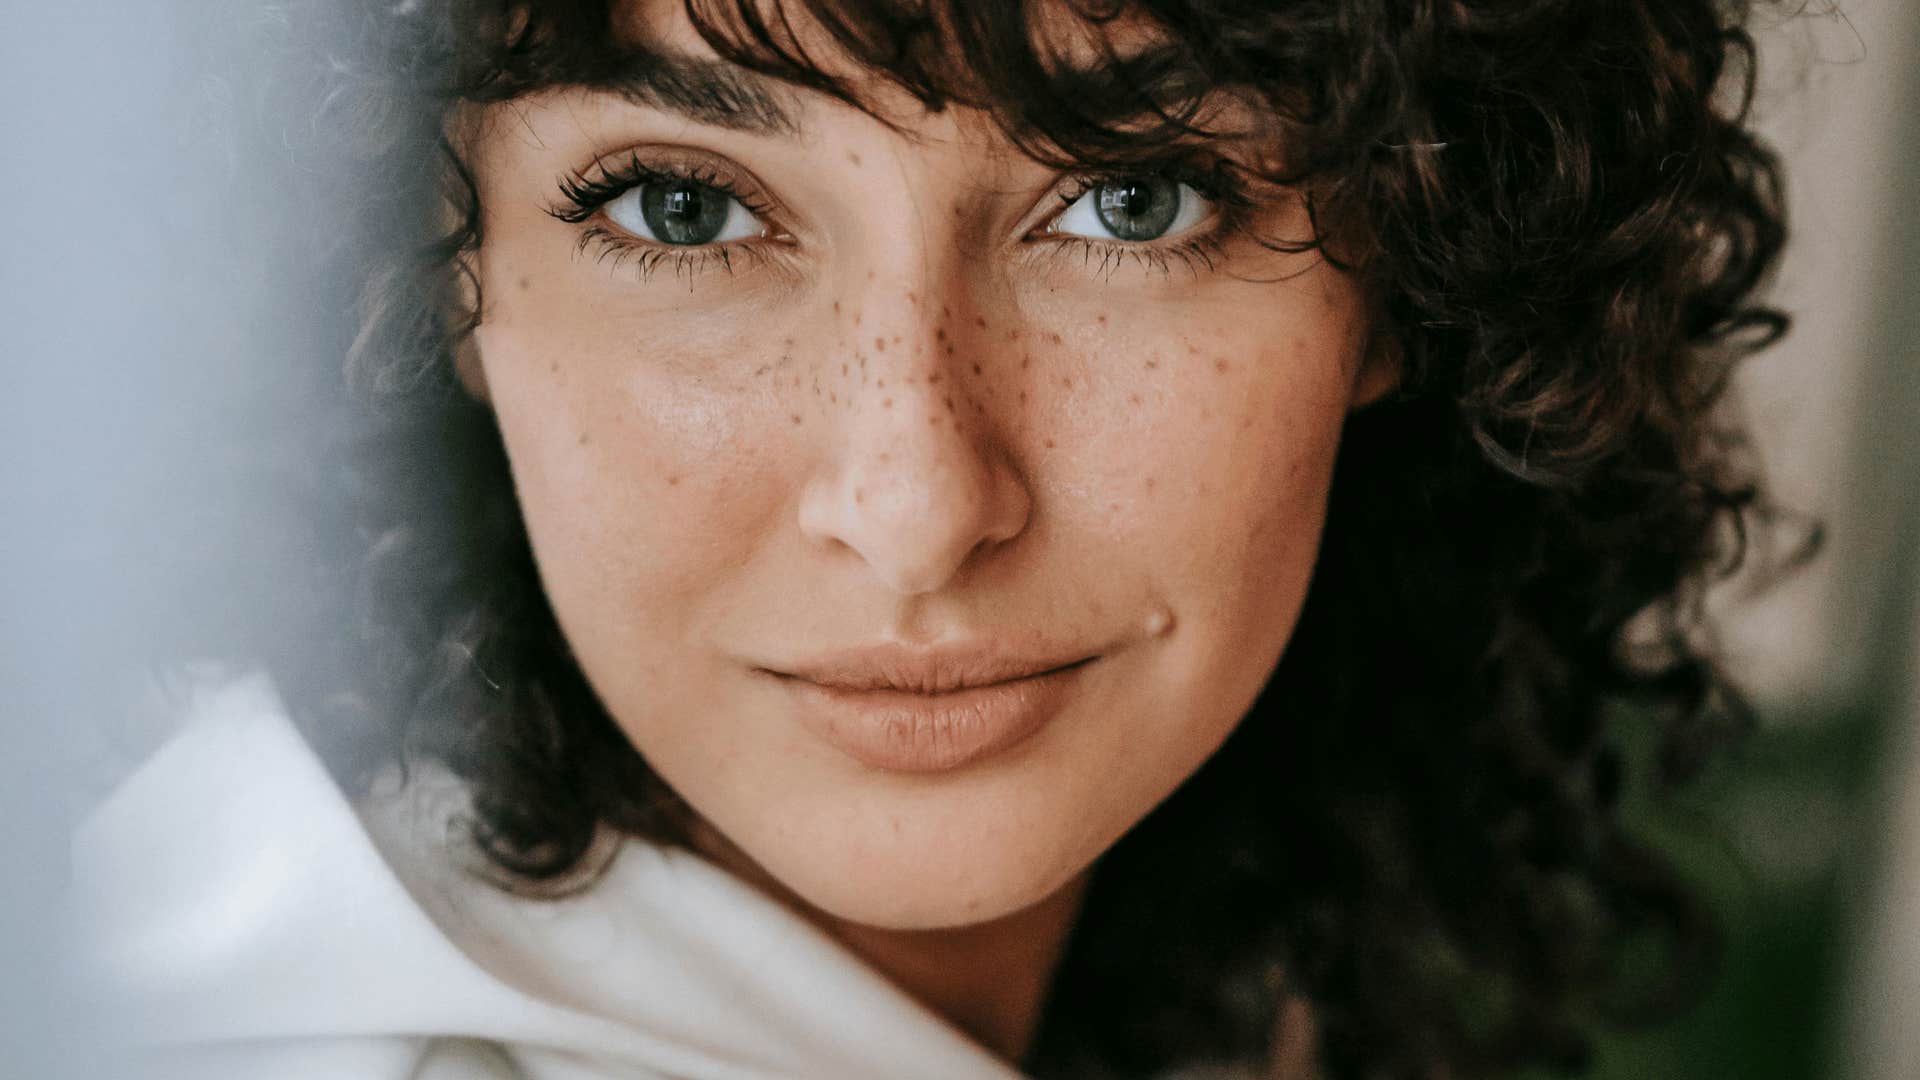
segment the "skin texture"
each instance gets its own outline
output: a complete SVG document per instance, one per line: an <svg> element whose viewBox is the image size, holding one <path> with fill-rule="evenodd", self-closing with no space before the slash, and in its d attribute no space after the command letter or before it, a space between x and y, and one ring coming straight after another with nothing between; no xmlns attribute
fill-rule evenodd
<svg viewBox="0 0 1920 1080"><path fill-rule="evenodd" d="M728 131L610 96L569 89L488 107L466 116L461 139L481 196L484 242L473 264L485 305L462 378L495 409L544 586L587 679L650 763L712 827L707 853L815 920L937 1010L1011 1058L1024 1048L1091 863L1217 749L1251 703L1287 643L1313 567L1342 419L1392 385L1388 363L1370 358L1366 299L1357 283L1311 254L1282 254L1230 238L1210 269L1098 255L1046 231L1072 181L1018 155L976 115L896 104L904 134L846 106L790 92L799 136ZM791 692L762 672L833 648L964 640L1041 654L1097 653L1060 714L1027 740L957 770L903 774L865 766L796 724ZM643 276L636 253L604 258L575 225L553 217L561 179L635 152L720 175L754 197L766 235L738 242L730 264L682 248ZM1299 203L1287 199L1262 211L1260 233L1300 236L1307 228ZM706 50L681 26L649 32L696 56Z"/></svg>

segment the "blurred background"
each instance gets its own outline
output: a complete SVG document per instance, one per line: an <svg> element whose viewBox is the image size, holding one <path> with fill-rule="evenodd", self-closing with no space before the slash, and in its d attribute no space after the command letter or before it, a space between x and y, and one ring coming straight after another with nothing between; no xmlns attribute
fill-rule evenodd
<svg viewBox="0 0 1920 1080"><path fill-rule="evenodd" d="M301 330L248 253L285 230L271 181L250 178L222 131L252 104L221 73L272 60L232 52L272 6L243 0L74 0L61 4L8 3L0 66L0 239L0 372L0 824L11 846L0 918L0 1077L87 1077L91 1033L64 1020L56 971L68 832L141 739L102 736L101 716L135 716L143 687L133 664L180 595L164 587L182 551L234 533L231 518L249 509L223 479L285 404L248 366L249 351ZM1819 1L1766 8L1756 29L1763 53L1758 122L1788 161L1794 241L1772 294L1797 320L1787 343L1749 361L1736 387L1778 502L1825 523L1827 547L1814 563L1764 592L1737 578L1711 598L1724 655L1761 710L1758 734L1679 799L1634 807L1641 827L1674 854L1716 902L1729 932L1723 972L1701 1009L1667 1027L1605 1044L1598 1075L1608 1080L1913 1080L1920 1075L1920 541L1920 54L1920 3L1910 0ZM223 22L238 28L230 41L200 31ZM245 603L213 582L214 603Z"/></svg>
<svg viewBox="0 0 1920 1080"><path fill-rule="evenodd" d="M1756 119L1786 161L1793 240L1771 295L1796 321L1786 342L1748 361L1736 388L1777 502L1824 522L1826 546L1813 563L1762 592L1736 578L1711 600L1726 661L1761 711L1757 736L1718 765L1703 784L1672 804L1639 808L1645 824L1716 898L1728 931L1722 977L1701 1010L1666 1029L1607 1044L1601 1074L1608 1079L1911 1080L1920 1076L1920 496L1920 61L1920 4L1909 0L1841 0L1763 8L1754 30L1762 51Z"/></svg>

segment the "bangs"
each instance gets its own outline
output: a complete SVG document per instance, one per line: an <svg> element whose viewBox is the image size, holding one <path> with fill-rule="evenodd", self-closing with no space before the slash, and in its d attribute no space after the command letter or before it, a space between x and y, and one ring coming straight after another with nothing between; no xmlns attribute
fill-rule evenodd
<svg viewBox="0 0 1920 1080"><path fill-rule="evenodd" d="M882 99L900 92L930 112L960 106L985 112L1024 154L1060 167L1117 167L1165 158L1172 148L1225 139L1253 140L1277 149L1311 112L1301 88L1312 84L1289 50L1275 50L1269 6L1253 5L1236 20L1233 10L1194 11L1186 4L1034 0L684 0L684 11L697 33L723 60L849 105L897 128L903 125ZM557 86L609 88L664 49L622 32L624 3L553 0L492 9L493 34L469 26L455 37L473 50L451 90L459 98L494 102ZM1285 182L1278 167L1265 162L1258 171Z"/></svg>

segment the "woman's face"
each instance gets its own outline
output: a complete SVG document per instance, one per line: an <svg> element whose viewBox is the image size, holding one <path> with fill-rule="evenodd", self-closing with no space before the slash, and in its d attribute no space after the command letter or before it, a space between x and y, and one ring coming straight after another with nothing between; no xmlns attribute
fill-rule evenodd
<svg viewBox="0 0 1920 1080"><path fill-rule="evenodd" d="M465 129L485 219L476 267L485 303L467 383L495 408L544 586L580 665L615 720L686 802L781 886L834 917L886 928L928 928L984 921L1034 904L1070 881L1204 762L1247 710L1289 639L1314 562L1342 418L1392 379L1369 355L1365 301L1354 281L1311 254L1279 254L1250 240L1221 201L1173 179L1063 176L1017 154L980 116L895 102L899 131L849 107L721 67L669 6L634 13L647 41L687 62L625 95L566 90L486 108ZM1287 198L1241 222L1267 238L1308 233L1303 205ZM719 75L726 93L680 93Z"/></svg>

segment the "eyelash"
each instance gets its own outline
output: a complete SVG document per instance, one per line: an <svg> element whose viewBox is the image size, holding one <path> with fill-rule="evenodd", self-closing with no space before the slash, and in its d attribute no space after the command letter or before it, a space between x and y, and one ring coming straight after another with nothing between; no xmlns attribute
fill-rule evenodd
<svg viewBox="0 0 1920 1080"><path fill-rule="evenodd" d="M635 151L616 164L602 167L596 177L577 170L559 180L560 201L547 209L548 214L565 223L584 226L575 246L578 254L597 247L596 262L611 263L614 270L630 262L645 281L664 265L672 265L676 279L685 274L690 283L695 275L716 265L732 274L736 255L762 259L767 253L761 242L744 241L683 247L649 242L602 225L586 225L609 203L637 187L649 184L696 183L736 199L750 214L763 218L774 214L776 209L709 165L649 164Z"/></svg>
<svg viewBox="0 0 1920 1080"><path fill-rule="evenodd" d="M688 247L656 244L603 225L587 225L606 205L632 189L647 184L697 183L733 198L750 213L764 219L777 210L710 166L647 163L637 152L591 176L584 172L570 172L559 181L560 200L546 211L561 222L583 226L575 248L580 254L597 247L596 261L617 267L630 263L645 281L665 265L691 282L695 275L716 267L732 274L736 269L736 255L758 260L768 256L767 237ZM1144 164L1128 172L1091 173L1072 178L1070 192L1060 195L1061 212L1101 184L1150 175L1185 184L1215 205L1214 220L1197 232L1166 244L1105 241L1073 234L1036 233L1047 238L1050 257L1060 261L1079 255L1083 268L1104 282L1128 261L1167 276L1178 266L1196 275L1213 271L1225 252L1226 242L1241 231L1251 200L1223 158Z"/></svg>
<svg viewBox="0 0 1920 1080"><path fill-rule="evenodd" d="M1215 206L1214 220L1194 232L1168 244L1103 241L1074 234L1052 234L1053 258L1064 261L1077 253L1088 272L1106 282L1127 261L1169 277L1176 265L1196 275L1216 270L1216 261L1224 257L1227 241L1241 232L1251 202L1241 181L1234 177L1224 158L1216 158L1147 164L1133 171L1086 174L1072 178L1070 192L1060 195L1062 212L1100 185L1147 175L1187 185Z"/></svg>

